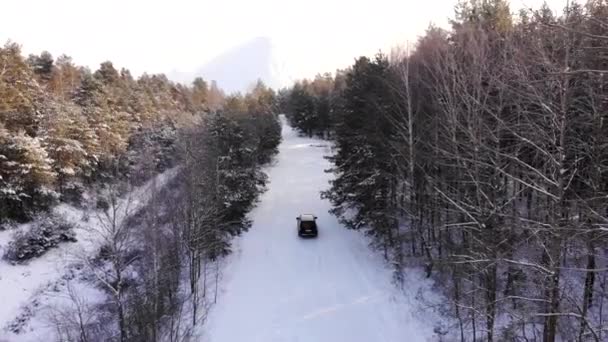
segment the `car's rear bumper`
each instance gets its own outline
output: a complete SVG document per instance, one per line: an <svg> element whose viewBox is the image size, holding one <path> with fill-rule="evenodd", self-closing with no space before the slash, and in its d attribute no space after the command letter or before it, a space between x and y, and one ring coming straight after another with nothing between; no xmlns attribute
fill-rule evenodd
<svg viewBox="0 0 608 342"><path fill-rule="evenodd" d="M298 234L299 236L304 237L316 237L318 235L318 231L314 230L315 231L299 231Z"/></svg>

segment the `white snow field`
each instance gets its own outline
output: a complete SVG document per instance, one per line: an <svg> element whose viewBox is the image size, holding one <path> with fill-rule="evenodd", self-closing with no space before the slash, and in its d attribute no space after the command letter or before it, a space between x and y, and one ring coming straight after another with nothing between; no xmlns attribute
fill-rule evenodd
<svg viewBox="0 0 608 342"><path fill-rule="evenodd" d="M301 137L283 119L283 138L276 164L268 168L269 181L268 191L262 195L259 205L251 212L252 228L235 242L234 252L228 259L224 272L217 304L213 307L203 329L203 340L211 342L271 341L334 342L397 342L434 341L433 320L424 320L415 297L417 289L429 285L416 276L408 275L405 286L409 291L398 290L391 281L391 273L378 253L371 251L362 233L345 229L328 211L332 207L328 201L320 199L320 191L328 188L331 175L324 172L331 164L323 158L330 153L329 142ZM301 213L312 213L318 216L319 236L315 239L300 239L296 232L296 216Z"/></svg>

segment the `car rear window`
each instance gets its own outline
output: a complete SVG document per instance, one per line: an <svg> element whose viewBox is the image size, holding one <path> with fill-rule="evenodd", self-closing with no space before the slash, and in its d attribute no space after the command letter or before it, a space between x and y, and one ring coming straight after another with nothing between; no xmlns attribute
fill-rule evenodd
<svg viewBox="0 0 608 342"><path fill-rule="evenodd" d="M312 221L305 221L301 222L301 228L304 229L310 229L315 228L315 223Z"/></svg>

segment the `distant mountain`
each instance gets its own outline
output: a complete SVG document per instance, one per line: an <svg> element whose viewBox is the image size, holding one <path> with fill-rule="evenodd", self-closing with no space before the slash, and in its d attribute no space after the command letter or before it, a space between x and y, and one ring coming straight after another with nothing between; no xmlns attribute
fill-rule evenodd
<svg viewBox="0 0 608 342"><path fill-rule="evenodd" d="M199 69L192 72L180 72L176 71L169 73L168 77L173 80L186 83L191 82L195 77L202 76L206 81L216 80L219 87L223 89L226 93L230 93L239 91L243 92L247 90L256 80L260 79L268 85L272 87L278 87L280 82L281 65L277 59L276 52L270 39L266 37L259 37L241 45L235 47L223 53L216 57Z"/></svg>

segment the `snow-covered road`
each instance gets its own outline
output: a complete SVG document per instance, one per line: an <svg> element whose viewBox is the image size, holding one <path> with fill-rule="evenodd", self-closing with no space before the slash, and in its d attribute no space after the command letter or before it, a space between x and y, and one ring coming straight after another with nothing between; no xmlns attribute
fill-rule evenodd
<svg viewBox="0 0 608 342"><path fill-rule="evenodd" d="M422 322L414 308L414 300L396 290L391 281L391 273L377 254L369 249L366 239L358 232L347 230L329 213L330 203L320 199L320 191L328 188L331 175L323 171L331 166L323 157L331 152L326 141L300 137L283 122L283 138L276 164L268 168L270 182L268 191L262 195L259 205L252 211L253 227L236 241L234 254L229 258L222 280L220 295L203 329L205 340L213 342L294 341L319 342L430 341L433 334L432 323ZM300 213L313 213L318 216L319 234L318 239L299 239L296 233L296 216Z"/></svg>

